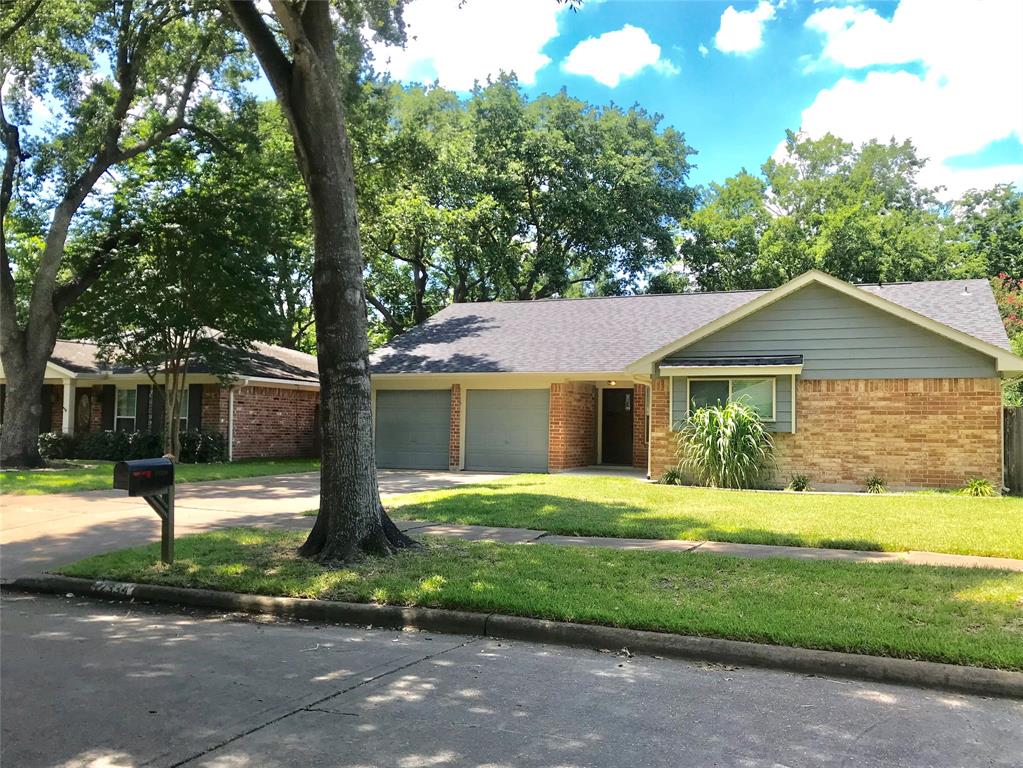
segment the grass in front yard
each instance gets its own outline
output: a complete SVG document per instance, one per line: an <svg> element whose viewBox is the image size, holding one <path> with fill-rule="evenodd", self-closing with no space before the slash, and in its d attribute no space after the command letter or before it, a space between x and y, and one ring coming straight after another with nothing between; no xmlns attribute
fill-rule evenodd
<svg viewBox="0 0 1023 768"><path fill-rule="evenodd" d="M67 462L77 465L73 468L33 470L0 470L0 493L19 494L41 494L64 493L112 488L113 462L93 460ZM219 480L314 471L319 468L319 459L278 459L274 460L256 460L217 464L178 464L175 469L177 483L185 483L209 480Z"/></svg>
<svg viewBox="0 0 1023 768"><path fill-rule="evenodd" d="M715 555L618 551L541 545L506 545L430 539L424 550L384 559L371 558L351 568L330 570L294 555L305 534L299 532L236 528L178 538L174 566L160 564L158 544L96 556L59 570L64 575L205 588L259 594L465 609L779 644L1023 670L1023 574L986 570L723 557Z"/></svg>
<svg viewBox="0 0 1023 768"><path fill-rule="evenodd" d="M895 494L879 496L738 491L657 485L626 478L561 475L518 475L485 483L393 497L385 500L396 518L539 529L560 534L663 539L706 540L883 551L921 550L962 554L1023 558L1023 498L976 498L944 494Z"/></svg>

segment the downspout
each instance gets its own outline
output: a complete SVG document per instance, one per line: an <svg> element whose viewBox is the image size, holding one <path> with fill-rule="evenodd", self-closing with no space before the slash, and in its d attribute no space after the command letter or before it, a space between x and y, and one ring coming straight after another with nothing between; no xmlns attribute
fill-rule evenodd
<svg viewBox="0 0 1023 768"><path fill-rule="evenodd" d="M228 462L233 461L234 435L234 401L235 387L229 387L229 402L228 425Z"/></svg>

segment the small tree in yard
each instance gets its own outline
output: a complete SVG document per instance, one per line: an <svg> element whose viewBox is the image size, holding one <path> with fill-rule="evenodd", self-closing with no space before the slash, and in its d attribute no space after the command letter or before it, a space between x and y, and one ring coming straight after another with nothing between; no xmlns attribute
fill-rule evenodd
<svg viewBox="0 0 1023 768"><path fill-rule="evenodd" d="M701 482L712 487L731 488L751 488L765 478L773 464L773 442L756 410L745 402L736 401L723 404L702 407L691 413L682 426L677 439L677 453L680 469L695 476Z"/></svg>
<svg viewBox="0 0 1023 768"><path fill-rule="evenodd" d="M152 426L164 434L164 451L180 458L179 416L187 373L198 365L214 375L227 375L253 339L266 338L275 331L267 260L261 257L260 228L250 220L273 218L272 206L260 206L250 193L258 165L241 161L244 146L235 151L218 138L223 150L215 155L182 141L174 148L172 169L139 163L125 189L126 202L138 222L139 242L100 278L87 300L70 312L66 325L72 332L98 341L102 357L118 365L142 369L154 384L154 394L162 384L164 401L164 424ZM226 126L220 136L244 137ZM229 121L238 126L234 114Z"/></svg>

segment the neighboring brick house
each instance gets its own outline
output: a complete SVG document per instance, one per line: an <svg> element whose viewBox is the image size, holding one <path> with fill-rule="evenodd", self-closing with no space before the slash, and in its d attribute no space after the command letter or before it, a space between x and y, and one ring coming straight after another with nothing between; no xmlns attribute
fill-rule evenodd
<svg viewBox="0 0 1023 768"><path fill-rule="evenodd" d="M385 467L552 472L597 464L640 466L655 480L674 464L675 431L692 404L742 397L759 409L775 439L778 484L794 473L807 474L817 488L854 488L875 472L896 488L957 486L977 475L1002 485L1001 377L1023 375L1023 360L1012 354L989 284L984 279L854 286L813 270L773 290L452 305L373 354L372 365L378 465Z"/></svg>
<svg viewBox="0 0 1023 768"><path fill-rule="evenodd" d="M180 415L182 429L212 431L225 435L230 459L314 456L317 452L319 388L316 357L296 351L258 342L239 362L228 384L201 369L187 374ZM40 431L75 433L105 430L160 431L164 422L163 397L154 395L152 381L142 372L107 366L97 360L97 345L81 341L58 340L47 369L42 394Z"/></svg>

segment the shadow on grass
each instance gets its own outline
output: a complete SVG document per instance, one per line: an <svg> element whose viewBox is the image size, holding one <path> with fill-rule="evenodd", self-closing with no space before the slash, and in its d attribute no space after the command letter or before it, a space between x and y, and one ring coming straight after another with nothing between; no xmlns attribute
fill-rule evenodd
<svg viewBox="0 0 1023 768"><path fill-rule="evenodd" d="M721 528L713 521L686 514L652 515L649 508L611 499L600 502L547 493L509 492L490 494L461 489L449 496L395 507L388 511L393 517L434 522L543 530L558 535L653 539L694 540L801 547L818 547L849 550L884 551L880 543L864 538L809 538L796 533L751 527ZM473 491L495 490L506 491L510 487L532 485L525 482L509 484L483 484L471 486Z"/></svg>

